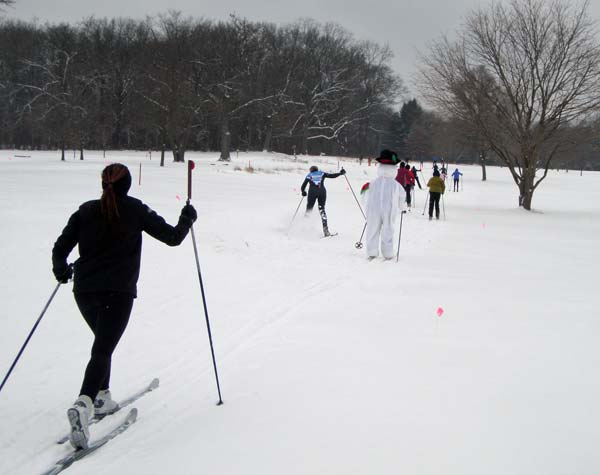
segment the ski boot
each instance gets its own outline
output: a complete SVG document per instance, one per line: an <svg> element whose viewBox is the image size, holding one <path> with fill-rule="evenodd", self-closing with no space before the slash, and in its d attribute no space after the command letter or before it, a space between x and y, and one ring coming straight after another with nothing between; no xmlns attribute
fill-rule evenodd
<svg viewBox="0 0 600 475"><path fill-rule="evenodd" d="M115 412L119 409L118 403L112 399L110 390L107 389L99 391L94 401L95 417L98 418L102 418Z"/></svg>
<svg viewBox="0 0 600 475"><path fill-rule="evenodd" d="M71 430L69 436L69 440L74 449L87 449L90 435L88 426L89 424L89 420L94 416L94 405L90 397L83 395L81 395L74 403L72 407L68 409L67 414Z"/></svg>

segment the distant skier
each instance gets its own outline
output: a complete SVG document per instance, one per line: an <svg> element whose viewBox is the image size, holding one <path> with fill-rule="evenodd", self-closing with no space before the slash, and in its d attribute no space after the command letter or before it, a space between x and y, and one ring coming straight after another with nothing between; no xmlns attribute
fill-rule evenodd
<svg viewBox="0 0 600 475"><path fill-rule="evenodd" d="M318 202L318 207L322 223L324 235L326 237L330 236L325 208L327 194L324 182L325 178L336 178L342 175L345 175L346 171L342 167L339 173L326 173L318 169L318 167L313 165L310 168L309 172L301 186L301 190L302 196L307 196L306 186L309 185L307 204L305 216L309 216L316 202Z"/></svg>
<svg viewBox="0 0 600 475"><path fill-rule="evenodd" d="M442 166L439 171L440 171L440 174L441 178L444 182L445 183L447 176L447 170L445 166L446 165L442 165Z"/></svg>
<svg viewBox="0 0 600 475"><path fill-rule="evenodd" d="M115 411L118 404L112 399L109 387L111 371L111 357L128 323L137 289L136 285L139 277L142 241L142 231L170 246L177 246L184 240L197 216L195 209L189 203L182 208L177 226L173 227L166 223L164 219L139 200L127 195L131 182L131 175L126 166L117 163L107 166L102 173L102 197L82 204L72 216L55 243L52 252L53 272L58 282L65 283L73 276L73 267L67 264L67 258L77 244L80 257L74 263L74 297L82 316L94 334L94 340L79 396L67 413L71 428L70 441L76 450L88 447L89 434L88 425L93 415L105 415Z"/></svg>
<svg viewBox="0 0 600 475"><path fill-rule="evenodd" d="M395 153L387 149L380 152L380 156L376 159L379 163L377 170L378 178L362 187L361 193L366 203L367 224L366 231L366 250L369 261L379 256L379 249L386 260L392 259L394 255L394 221L399 211L404 211L405 195L405 188L396 180L398 159Z"/></svg>
<svg viewBox="0 0 600 475"><path fill-rule="evenodd" d="M411 170L410 166L408 163L405 165L406 173L406 183L405 187L406 196L406 200L408 207L412 207L412 191L414 187L415 183L415 176Z"/></svg>
<svg viewBox="0 0 600 475"><path fill-rule="evenodd" d="M439 207L439 203L441 195L445 192L445 186L444 182L440 177L440 173L438 170L434 170L432 178L428 181L427 186L430 192L429 209L429 220L432 220L434 207L435 205L436 219L439 219L440 212Z"/></svg>
<svg viewBox="0 0 600 475"><path fill-rule="evenodd" d="M458 192L459 190L459 184L460 176L464 175L456 168L454 172L452 173L453 181L453 192Z"/></svg>
<svg viewBox="0 0 600 475"><path fill-rule="evenodd" d="M396 177L395 178L398 183L404 188L405 188L407 181L407 174L406 165L404 161L401 161L398 168L397 169Z"/></svg>
<svg viewBox="0 0 600 475"><path fill-rule="evenodd" d="M411 170L414 176L416 182L419 187L419 189L422 189L422 187L419 180L418 175L418 171L414 165Z"/></svg>

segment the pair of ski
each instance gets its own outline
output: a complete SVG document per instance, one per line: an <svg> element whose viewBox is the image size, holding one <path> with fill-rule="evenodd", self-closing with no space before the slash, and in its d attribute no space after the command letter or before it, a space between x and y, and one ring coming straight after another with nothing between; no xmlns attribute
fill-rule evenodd
<svg viewBox="0 0 600 475"><path fill-rule="evenodd" d="M87 449L73 450L66 456L55 463L53 467L47 471L42 475L55 475L61 472L77 461L92 453L113 439L127 430L137 419L137 408L132 408L126 415L118 425L114 427L111 431L102 437L90 443ZM130 405L146 394L158 388L160 380L156 378L144 388L123 401L120 401L118 407L111 415L116 413L121 409ZM107 416L90 419L89 425L93 425ZM69 436L67 435L57 441L58 444L63 444L69 440Z"/></svg>

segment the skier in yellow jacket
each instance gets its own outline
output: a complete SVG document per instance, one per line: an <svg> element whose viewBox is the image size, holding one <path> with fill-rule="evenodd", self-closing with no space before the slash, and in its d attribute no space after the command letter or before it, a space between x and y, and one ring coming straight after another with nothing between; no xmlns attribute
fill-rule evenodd
<svg viewBox="0 0 600 475"><path fill-rule="evenodd" d="M440 172L438 170L434 170L433 177L428 180L427 186L430 192L429 211L429 220L432 220L434 207L435 205L436 219L440 220L439 219L440 212L439 205L441 195L445 193L445 185L443 180L440 176Z"/></svg>

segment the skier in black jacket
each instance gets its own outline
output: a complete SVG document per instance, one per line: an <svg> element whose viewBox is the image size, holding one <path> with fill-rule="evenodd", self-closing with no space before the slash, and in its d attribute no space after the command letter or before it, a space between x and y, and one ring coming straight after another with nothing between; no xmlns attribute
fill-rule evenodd
<svg viewBox="0 0 600 475"><path fill-rule="evenodd" d="M325 210L326 197L327 193L324 184L325 178L336 178L342 175L345 175L346 171L342 167L339 173L335 173L331 174L320 171L317 166L311 166L309 172L301 186L301 190L302 196L307 196L306 186L309 185L307 204L305 216L308 216L314 207L314 203L318 201L318 207L321 217L324 235L327 237L331 235L328 229L327 216Z"/></svg>
<svg viewBox="0 0 600 475"><path fill-rule="evenodd" d="M142 240L142 231L171 246L177 246L184 240L197 216L195 209L190 204L184 205L177 226L171 226L160 216L139 200L126 195L132 183L128 168L121 164L111 164L102 171L102 185L103 191L101 199L86 202L71 216L66 226L54 245L52 252L53 272L58 282L65 283L74 276L74 297L83 317L94 334L94 341L79 397L67 412L71 428L70 441L75 449L87 447L89 438L88 423L93 414L105 415L115 411L118 405L112 400L109 388L112 354L128 323L134 300L137 294L136 284L139 276ZM80 256L72 266L67 264L67 258L77 244Z"/></svg>

